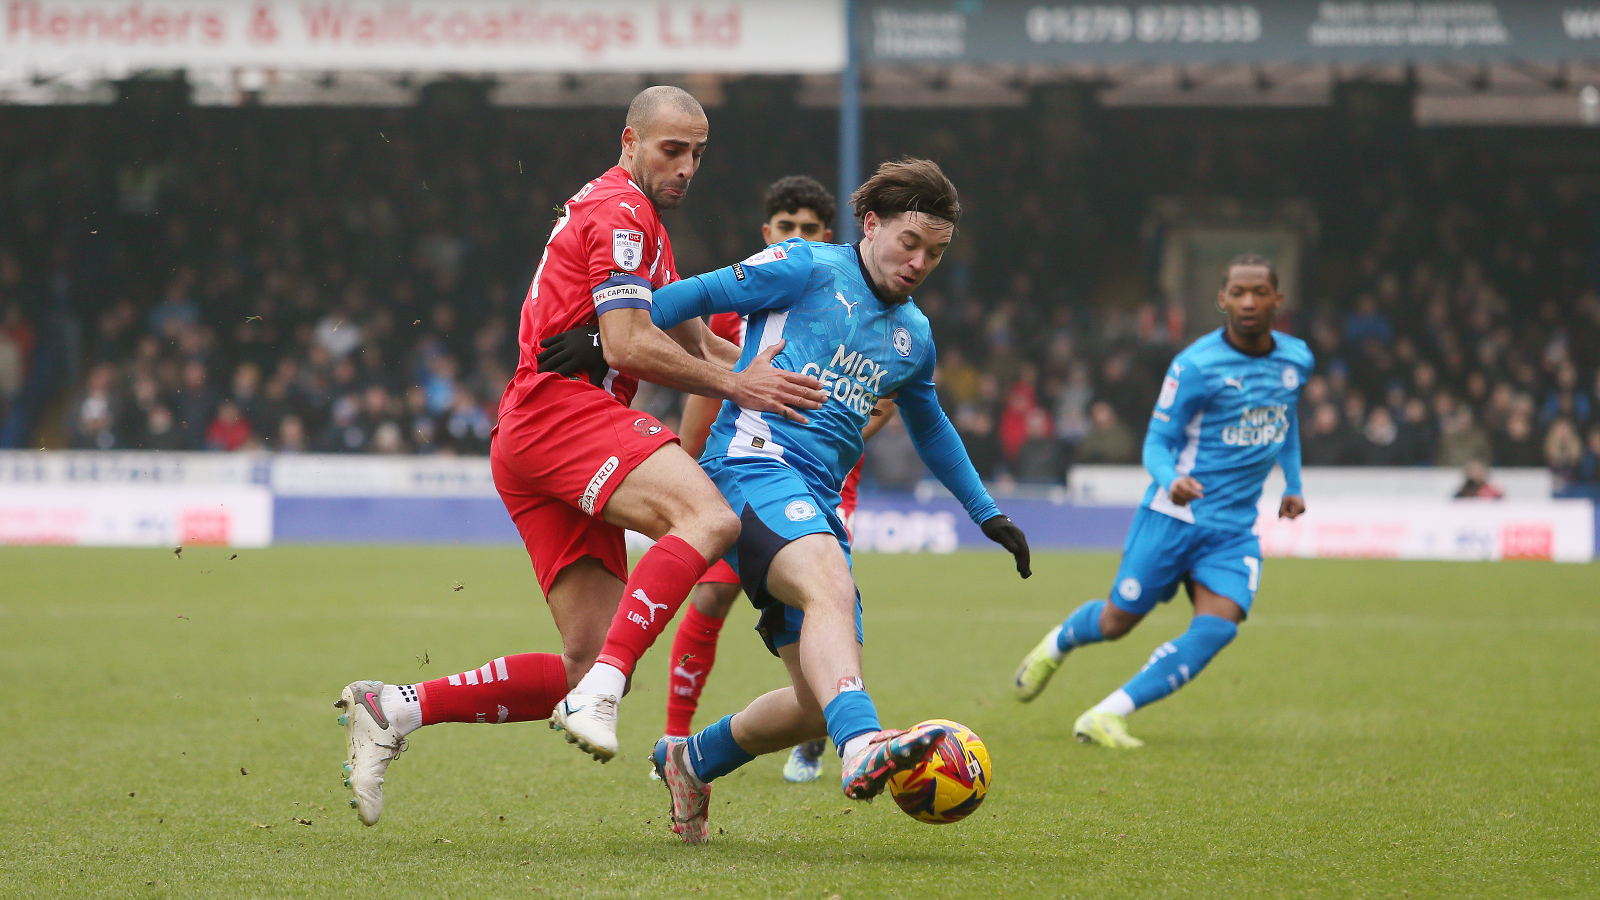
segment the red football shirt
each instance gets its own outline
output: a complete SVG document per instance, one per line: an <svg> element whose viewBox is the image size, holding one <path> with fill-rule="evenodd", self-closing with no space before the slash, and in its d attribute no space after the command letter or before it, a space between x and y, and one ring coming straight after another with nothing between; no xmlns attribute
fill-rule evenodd
<svg viewBox="0 0 1600 900"><path fill-rule="evenodd" d="M625 307L648 309L652 291L678 279L670 241L655 207L622 167L613 167L572 196L555 225L523 305L518 333L519 365L502 400L502 410L517 404L536 380L561 376L538 373L536 357L542 339L582 325L595 323L602 312ZM611 369L599 387L627 407L637 390L637 379Z"/></svg>
<svg viewBox="0 0 1600 900"><path fill-rule="evenodd" d="M724 339L742 348L746 326L746 320L736 312L714 313L710 318L708 327L711 332Z"/></svg>

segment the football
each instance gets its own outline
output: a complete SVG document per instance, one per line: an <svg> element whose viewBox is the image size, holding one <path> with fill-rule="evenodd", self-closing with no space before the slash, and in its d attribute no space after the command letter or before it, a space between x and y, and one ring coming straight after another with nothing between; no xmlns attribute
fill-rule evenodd
<svg viewBox="0 0 1600 900"><path fill-rule="evenodd" d="M950 720L932 719L918 725L943 725L948 733L921 764L912 769L894 774L889 783L889 790L896 803L904 812L922 822L933 824L949 824L967 817L982 804L991 780L992 772L990 759L983 741L968 728Z"/></svg>

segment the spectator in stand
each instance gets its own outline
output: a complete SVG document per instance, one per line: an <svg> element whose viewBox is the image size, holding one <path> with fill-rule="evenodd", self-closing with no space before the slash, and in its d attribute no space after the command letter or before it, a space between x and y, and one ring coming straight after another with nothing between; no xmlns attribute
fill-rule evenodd
<svg viewBox="0 0 1600 900"><path fill-rule="evenodd" d="M1394 334L1392 326L1387 316L1380 312L1376 298L1370 294L1364 294L1357 298L1353 313L1346 319L1343 336L1347 344L1362 344L1370 339L1381 344L1387 344L1393 340Z"/></svg>
<svg viewBox="0 0 1600 900"><path fill-rule="evenodd" d="M1600 493L1600 422L1588 428L1583 453L1580 459L1574 480L1592 493Z"/></svg>
<svg viewBox="0 0 1600 900"><path fill-rule="evenodd" d="M76 449L122 449L113 428L117 411L117 402L113 392L117 374L113 366L103 364L95 367L89 374L83 393L75 408L75 414L70 427L70 445Z"/></svg>
<svg viewBox="0 0 1600 900"><path fill-rule="evenodd" d="M25 371L25 358L19 344L5 332L0 330L0 420L5 417L23 388Z"/></svg>
<svg viewBox="0 0 1600 900"><path fill-rule="evenodd" d="M180 435L181 446L185 449L200 449L206 428L214 416L217 398L208 385L208 375L205 363L193 358L182 367L182 385L173 397L174 413L178 419L177 428Z"/></svg>
<svg viewBox="0 0 1600 900"><path fill-rule="evenodd" d="M358 422L361 412L361 404L353 394L345 394L331 404L330 420L319 435L315 443L316 451L322 453L360 452L367 449L368 435Z"/></svg>
<svg viewBox="0 0 1600 900"><path fill-rule="evenodd" d="M438 438L440 452L446 452L462 455L487 455L494 424L482 407L475 401L471 393L464 388L456 388L454 403L448 413L441 417L435 431Z"/></svg>
<svg viewBox="0 0 1600 900"><path fill-rule="evenodd" d="M240 364L234 371L230 400L234 403L244 420L254 433L270 433L270 423L263 420L267 405L261 395L261 369L256 363L247 361Z"/></svg>
<svg viewBox="0 0 1600 900"><path fill-rule="evenodd" d="M1463 483L1454 496L1458 499L1502 499L1504 495L1502 490L1491 483L1489 470L1485 464L1479 461L1471 461L1463 467Z"/></svg>
<svg viewBox="0 0 1600 900"><path fill-rule="evenodd" d="M1334 466L1347 464L1351 455L1337 408L1331 402L1323 402L1317 405L1310 416L1302 415L1300 420L1303 424L1302 457L1305 466Z"/></svg>
<svg viewBox="0 0 1600 900"><path fill-rule="evenodd" d="M1399 445L1398 453L1401 464L1410 466L1431 465L1437 451L1437 436L1434 424L1425 401L1419 397L1411 397L1404 402L1402 420L1400 424Z"/></svg>
<svg viewBox="0 0 1600 900"><path fill-rule="evenodd" d="M903 416L896 415L885 425L867 446L867 466L879 486L888 490L908 490L914 487L923 475L924 470L903 422Z"/></svg>
<svg viewBox="0 0 1600 900"><path fill-rule="evenodd" d="M156 403L144 415L144 422L136 444L139 450L170 451L188 449L183 443L183 436L177 428L173 414L165 404Z"/></svg>
<svg viewBox="0 0 1600 900"><path fill-rule="evenodd" d="M1478 425L1472 407L1464 404L1454 408L1442 426L1436 465L1454 468L1463 467L1472 462L1486 464L1493 457L1489 438Z"/></svg>
<svg viewBox="0 0 1600 900"><path fill-rule="evenodd" d="M248 448L252 438L251 426L236 402L230 399L222 401L217 408L216 416L205 431L205 449L209 450L230 452Z"/></svg>
<svg viewBox="0 0 1600 900"><path fill-rule="evenodd" d="M1540 420L1547 423L1565 417L1580 426L1590 420L1593 413L1592 401L1589 395L1580 389L1577 368L1569 360L1563 360L1556 368L1554 386L1547 392L1540 409Z"/></svg>
<svg viewBox="0 0 1600 900"><path fill-rule="evenodd" d="M1494 437L1493 458L1496 465L1502 467L1537 467L1544 463L1545 452L1533 430L1532 416L1521 408L1513 408L1507 418L1502 429Z"/></svg>
<svg viewBox="0 0 1600 900"><path fill-rule="evenodd" d="M1062 452L1061 445L1051 429L1050 417L1046 414L1032 416L1028 422L1028 434L1018 452L1012 469L1016 480L1023 483L1042 484L1063 484L1066 467Z"/></svg>
<svg viewBox="0 0 1600 900"><path fill-rule="evenodd" d="M300 453L306 451L306 436L301 420L297 415L289 414L280 419L278 425L278 435L275 445L270 448L281 453Z"/></svg>
<svg viewBox="0 0 1600 900"><path fill-rule="evenodd" d="M1055 415L1056 437L1061 441L1063 453L1068 460L1074 457L1078 446L1090 430L1088 410L1094 391L1090 378L1088 366L1079 360L1070 364L1066 381L1056 394Z"/></svg>
<svg viewBox="0 0 1600 900"><path fill-rule="evenodd" d="M959 413L956 421L957 427L970 459L981 478L989 482L997 477L1002 456L1000 444L992 416L982 406L974 405L966 408Z"/></svg>
<svg viewBox="0 0 1600 900"><path fill-rule="evenodd" d="M189 298L189 286L194 270L186 269L183 275L171 280L164 291L162 301L151 310L148 321L149 333L161 337L175 338L180 331L194 327L199 321L199 309Z"/></svg>
<svg viewBox="0 0 1600 900"><path fill-rule="evenodd" d="M1048 423L1049 415L1038 405L1035 384L1035 369L1031 364L1021 368L1007 395L1007 401L1000 418L999 431L1003 455L1008 467L1013 467L1024 443L1033 429L1036 421L1042 419Z"/></svg>
<svg viewBox="0 0 1600 900"><path fill-rule="evenodd" d="M1403 464L1403 445L1399 444L1400 430L1388 408L1380 405L1372 408L1362 431L1360 464L1374 466L1394 466Z"/></svg>
<svg viewBox="0 0 1600 900"><path fill-rule="evenodd" d="M1579 470L1583 459L1584 447L1571 420L1563 418L1555 420L1545 438L1543 449L1544 462L1551 469L1558 490L1579 482Z"/></svg>
<svg viewBox="0 0 1600 900"><path fill-rule="evenodd" d="M1090 409L1091 430L1078 447L1075 463L1131 464L1137 461L1138 449L1134 436L1120 420L1111 404L1103 400L1094 402Z"/></svg>

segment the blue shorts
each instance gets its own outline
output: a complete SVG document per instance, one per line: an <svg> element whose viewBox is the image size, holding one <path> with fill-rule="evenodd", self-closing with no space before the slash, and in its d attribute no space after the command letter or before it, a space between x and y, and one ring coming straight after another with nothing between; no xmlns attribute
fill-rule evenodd
<svg viewBox="0 0 1600 900"><path fill-rule="evenodd" d="M1127 536L1122 558L1110 595L1111 603L1124 611L1140 615L1148 614L1157 604L1171 600L1180 584L1195 580L1212 591L1236 602L1248 616L1260 581L1261 555L1258 537L1250 532L1230 532L1194 525L1146 508L1138 509Z"/></svg>
<svg viewBox="0 0 1600 900"><path fill-rule="evenodd" d="M757 629L775 656L779 648L797 642L804 617L803 611L784 605L766 590L767 574L774 556L789 543L811 534L832 534L839 543L848 564L852 563L847 529L835 510L836 503L827 502L797 471L782 462L764 457L734 459L719 457L702 461L702 467L741 519L741 536L724 559L738 574L746 594L762 613ZM858 642L864 640L859 592L856 604L856 634Z"/></svg>

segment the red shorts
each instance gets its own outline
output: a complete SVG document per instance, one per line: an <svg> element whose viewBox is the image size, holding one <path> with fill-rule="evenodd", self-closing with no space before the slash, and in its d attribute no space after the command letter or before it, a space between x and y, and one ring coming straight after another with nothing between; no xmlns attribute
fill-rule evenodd
<svg viewBox="0 0 1600 900"><path fill-rule="evenodd" d="M847 476L840 493L841 501L837 511L849 534L853 534L853 519L858 503L858 489L864 461L864 456ZM713 563L696 584L740 584L740 577L726 561L719 559Z"/></svg>
<svg viewBox="0 0 1600 900"><path fill-rule="evenodd" d="M493 434L490 454L493 480L528 550L541 589L548 595L552 582L564 568L586 556L595 558L622 581L628 577L624 530L598 518L613 492L629 473L662 446L677 441L677 437L650 415L624 407L616 398L583 382L543 376L526 385L518 403L503 412Z"/></svg>
<svg viewBox="0 0 1600 900"><path fill-rule="evenodd" d="M841 502L837 510L839 516L845 527L847 532L853 540L854 518L858 503L858 490L864 464L864 456L848 474L841 488L840 494Z"/></svg>

